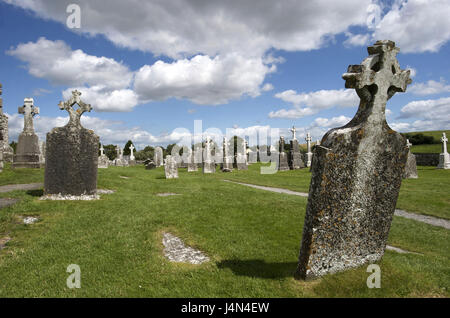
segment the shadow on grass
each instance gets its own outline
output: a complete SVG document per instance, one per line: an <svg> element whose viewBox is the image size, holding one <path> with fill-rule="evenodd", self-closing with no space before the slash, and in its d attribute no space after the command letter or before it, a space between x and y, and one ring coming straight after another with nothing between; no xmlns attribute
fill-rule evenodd
<svg viewBox="0 0 450 318"><path fill-rule="evenodd" d="M298 263L296 262L274 263L267 263L263 260L225 260L217 264L220 269L228 268L232 270L234 274L241 276L256 277L260 278L275 279L293 277Z"/></svg>
<svg viewBox="0 0 450 318"><path fill-rule="evenodd" d="M36 197L40 197L43 196L44 191L42 190L44 189L38 189L36 190L30 190L26 191L26 194L29 195Z"/></svg>

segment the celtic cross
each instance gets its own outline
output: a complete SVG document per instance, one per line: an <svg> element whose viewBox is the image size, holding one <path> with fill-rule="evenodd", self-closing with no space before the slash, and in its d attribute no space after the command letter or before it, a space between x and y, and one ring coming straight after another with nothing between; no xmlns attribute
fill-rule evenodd
<svg viewBox="0 0 450 318"><path fill-rule="evenodd" d="M90 112L92 109L91 105L83 102L80 97L81 93L78 90L72 91L72 97L67 101L63 102L61 101L58 105L60 109L68 111L70 117L69 122L66 126L72 126L81 127L81 123L80 121L81 115L85 112ZM76 103L79 107L76 111L73 107Z"/></svg>
<svg viewBox="0 0 450 318"><path fill-rule="evenodd" d="M33 134L34 132L33 121L33 117L37 114L39 114L39 108L35 106L34 107L34 102L33 98L25 98L24 101L24 105L18 108L18 113L24 115L24 128L23 132L26 133Z"/></svg>

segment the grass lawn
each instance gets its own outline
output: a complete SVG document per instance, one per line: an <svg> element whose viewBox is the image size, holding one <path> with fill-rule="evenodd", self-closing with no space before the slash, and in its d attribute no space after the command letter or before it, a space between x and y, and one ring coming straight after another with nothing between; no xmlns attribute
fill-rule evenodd
<svg viewBox="0 0 450 318"><path fill-rule="evenodd" d="M441 153L442 151L442 145L440 144L423 144L421 145L415 145L411 146L411 152L414 153Z"/></svg>
<svg viewBox="0 0 450 318"><path fill-rule="evenodd" d="M367 289L366 281L369 274L364 267L306 282L293 280L293 275L297 262L307 198L264 191L221 181L226 179L285 188L304 192L308 191L310 175L308 169L283 172L272 175L259 175L259 164L253 164L249 170L204 175L200 172L187 173L186 169L179 169L180 179L165 180L162 168L147 171L141 166L136 167L99 169L98 188L117 190L114 194L103 195L99 201L38 201L42 191L19 191L0 193L0 197L20 198L20 203L0 210L0 239L8 235L11 239L0 253L0 297L324 297L450 297L450 258L449 231L444 229L401 218L394 217L389 239L391 245L421 254L400 254L388 251L379 263L382 272L380 289ZM418 180L406 180L403 184L398 206L408 211L449 215L449 201L444 199L449 183L449 171L420 168ZM163 256L162 235L163 231L169 231L183 239L185 243L201 250L209 256L211 261L201 265L170 264ZM43 170L11 171L7 167L0 176L0 185L14 183L43 182ZM81 267L81 289L70 289L66 287L67 267L72 263ZM42 220L32 225L21 224L19 216L38 215ZM154 195L163 192L174 192L182 195L163 197Z"/></svg>

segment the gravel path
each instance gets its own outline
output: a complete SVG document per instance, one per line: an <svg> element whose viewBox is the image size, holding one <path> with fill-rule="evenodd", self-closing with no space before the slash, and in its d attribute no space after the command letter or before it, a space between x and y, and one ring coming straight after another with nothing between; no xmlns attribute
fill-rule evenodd
<svg viewBox="0 0 450 318"><path fill-rule="evenodd" d="M8 185L0 186L0 193L11 192L11 191L20 190L37 190L43 188L44 184L42 183L34 183L30 184L20 184Z"/></svg>
<svg viewBox="0 0 450 318"><path fill-rule="evenodd" d="M396 209L394 215L397 216L415 220L421 222L435 226L442 227L446 229L450 229L450 221L443 219L435 217L427 216L413 213L402 210ZM295 195L304 197L308 197L308 193L298 192L293 191L285 189L254 185L245 183L238 182L227 180L222 180L228 182L247 186L258 189L280 193Z"/></svg>

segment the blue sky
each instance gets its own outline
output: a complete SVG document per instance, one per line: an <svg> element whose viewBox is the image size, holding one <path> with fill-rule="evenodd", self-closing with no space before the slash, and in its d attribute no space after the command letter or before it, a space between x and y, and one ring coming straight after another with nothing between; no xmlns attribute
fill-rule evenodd
<svg viewBox="0 0 450 318"><path fill-rule="evenodd" d="M344 81L341 77L349 64L359 64L367 55L367 46L379 39L393 39L402 52L397 56L402 69L411 69L413 82L404 93L397 93L388 103L387 119L392 128L399 131L450 129L450 20L450 3L446 1L421 1L417 0L384 2L368 0L318 1L311 2L233 1L167 1L62 1L38 0L34 1L0 0L0 81L3 85L3 110L10 119L10 140L15 140L23 127L23 117L16 112L25 97L33 97L41 113L35 120L35 128L41 140L52 127L65 125L66 114L57 107L59 101L68 97L75 87L82 92L82 99L91 104L95 110L84 116L84 126L94 129L104 143L123 144L130 138L137 147L182 142L183 133L177 133L177 128L194 129L194 120L202 120L203 128L215 127L223 131L234 128L236 133L253 134L259 129L279 128L289 138L288 128L295 124L302 139L308 130L314 139L320 139L327 130L346 124L356 112L358 99L352 90L344 90ZM79 4L81 12L81 29L68 29L66 8L71 3Z"/></svg>

